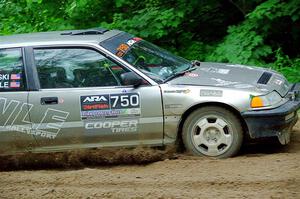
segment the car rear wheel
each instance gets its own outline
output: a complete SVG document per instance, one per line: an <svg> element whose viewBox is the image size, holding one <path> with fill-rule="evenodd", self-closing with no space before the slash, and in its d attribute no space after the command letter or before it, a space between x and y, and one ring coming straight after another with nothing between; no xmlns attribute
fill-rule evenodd
<svg viewBox="0 0 300 199"><path fill-rule="evenodd" d="M241 146L243 138L243 131L240 120L232 113L229 111L227 109L215 106L206 107L200 108L191 113L186 120L183 127L183 135L182 133L183 142L187 150L191 152L196 155L221 158L225 158L234 156L239 150Z"/></svg>

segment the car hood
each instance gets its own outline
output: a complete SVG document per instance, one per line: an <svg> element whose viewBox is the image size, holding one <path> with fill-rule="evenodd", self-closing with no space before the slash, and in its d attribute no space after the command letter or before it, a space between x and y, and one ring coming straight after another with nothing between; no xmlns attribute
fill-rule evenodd
<svg viewBox="0 0 300 199"><path fill-rule="evenodd" d="M223 87L250 90L264 92L264 93L273 91L277 91L281 96L285 96L289 89L289 84L285 77L272 70L263 68L242 65L217 63L201 62L201 64L196 70L187 73L183 76L181 76L170 81L170 84L183 85L189 85L210 86Z"/></svg>

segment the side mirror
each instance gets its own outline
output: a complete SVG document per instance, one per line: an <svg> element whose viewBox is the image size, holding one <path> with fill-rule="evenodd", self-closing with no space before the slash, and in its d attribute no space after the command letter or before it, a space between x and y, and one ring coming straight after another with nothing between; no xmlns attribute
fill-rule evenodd
<svg viewBox="0 0 300 199"><path fill-rule="evenodd" d="M143 79L142 79L134 73L132 72L129 72L121 74L121 79L123 84L126 85L133 85L134 88L136 88L143 84Z"/></svg>

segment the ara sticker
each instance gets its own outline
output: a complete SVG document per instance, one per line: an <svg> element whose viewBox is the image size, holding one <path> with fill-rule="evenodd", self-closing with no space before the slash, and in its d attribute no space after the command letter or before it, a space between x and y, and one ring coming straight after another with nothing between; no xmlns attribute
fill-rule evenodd
<svg viewBox="0 0 300 199"><path fill-rule="evenodd" d="M141 112L140 105L140 97L138 93L122 93L118 94L108 94L98 95L82 96L80 97L81 107L81 119L91 119L117 117L121 116L126 117L135 116L139 116Z"/></svg>

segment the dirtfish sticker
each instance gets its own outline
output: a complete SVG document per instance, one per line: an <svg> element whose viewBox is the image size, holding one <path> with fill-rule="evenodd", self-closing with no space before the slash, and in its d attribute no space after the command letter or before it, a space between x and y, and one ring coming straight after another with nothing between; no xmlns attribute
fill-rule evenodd
<svg viewBox="0 0 300 199"><path fill-rule="evenodd" d="M140 97L138 93L122 93L118 94L108 94L98 95L82 96L80 97L81 107L81 119L88 119L116 117L120 116L125 117L140 116L141 112L140 105Z"/></svg>
<svg viewBox="0 0 300 199"><path fill-rule="evenodd" d="M191 92L191 90L189 89L180 89L178 90L165 90L164 93L172 93L183 94L187 94Z"/></svg>
<svg viewBox="0 0 300 199"><path fill-rule="evenodd" d="M20 79L21 81L21 74L0 74L0 88L8 89L13 88L20 88L21 86Z"/></svg>
<svg viewBox="0 0 300 199"><path fill-rule="evenodd" d="M22 133L29 134L46 138L50 139L54 139L58 134L63 126L69 114L69 113L64 111L48 108L42 116L41 114L41 120L37 123L33 123L28 120L29 113L34 107L34 105L26 103L21 102L16 100L9 100L5 98L0 98L0 130L9 131L16 131Z"/></svg>

